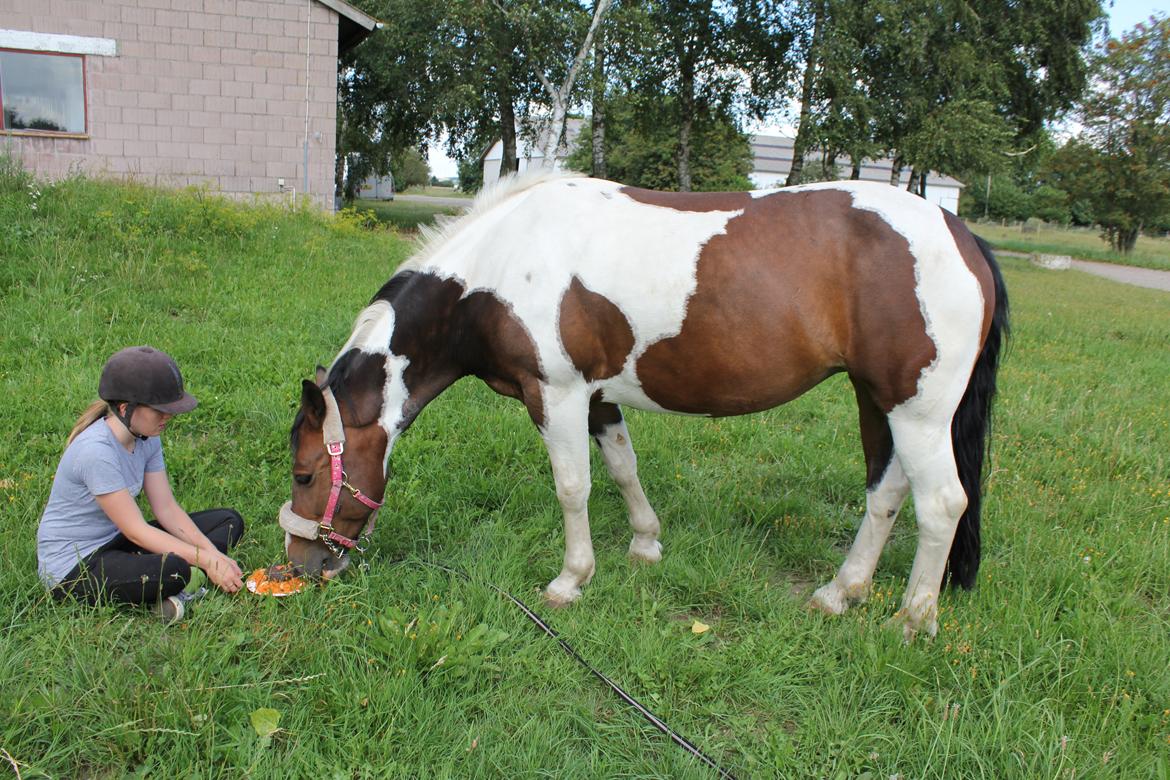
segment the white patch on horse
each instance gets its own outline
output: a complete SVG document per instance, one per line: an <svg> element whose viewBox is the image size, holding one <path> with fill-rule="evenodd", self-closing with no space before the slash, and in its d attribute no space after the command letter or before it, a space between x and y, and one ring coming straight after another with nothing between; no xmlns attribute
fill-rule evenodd
<svg viewBox="0 0 1170 780"><path fill-rule="evenodd" d="M696 290L698 257L710 238L725 232L727 223L743 211L686 212L641 202L620 193L621 185L594 179L543 178L525 188L523 180L475 219L460 220L459 228L445 233L409 266L416 270L460 281L468 294L486 290L505 303L533 338L541 367L551 384L562 384L580 375L562 345L558 324L560 302L574 275L592 292L611 302L627 317L635 342L620 375L594 383L606 400L648 410L666 411L646 396L633 370L637 359L650 345L681 332L689 300ZM499 236L524 236L523 244L500 245Z"/></svg>
<svg viewBox="0 0 1170 780"><path fill-rule="evenodd" d="M355 347L365 354L389 354L390 344L395 322L394 310L388 301L379 300L372 303L361 311L356 319L350 336L335 358L334 363Z"/></svg>
<svg viewBox="0 0 1170 780"><path fill-rule="evenodd" d="M376 300L359 313L349 338L334 360L334 365L343 356L355 348L365 354L386 356L385 366L386 380L383 390L383 402L379 423L388 435L388 444L383 464L383 472L385 476L393 443L408 416L406 406L409 399L409 393L404 383L403 376L409 362L407 358L395 355L389 350L395 323L394 309L388 301Z"/></svg>
<svg viewBox="0 0 1170 780"><path fill-rule="evenodd" d="M379 422L389 437L385 455L387 462L393 446L394 441L401 432L406 420L411 416L407 407L409 400L409 391L404 382L404 374L410 363L408 358L388 353L385 364L386 381L383 390L383 400L381 416Z"/></svg>

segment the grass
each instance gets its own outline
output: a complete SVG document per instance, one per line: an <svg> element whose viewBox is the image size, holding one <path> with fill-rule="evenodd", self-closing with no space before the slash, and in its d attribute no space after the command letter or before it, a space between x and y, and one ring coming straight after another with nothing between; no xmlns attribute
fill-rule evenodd
<svg viewBox="0 0 1170 780"><path fill-rule="evenodd" d="M212 593L180 627L166 629L134 610L52 603L35 576L35 531L66 433L92 395L104 357L126 344L151 343L174 354L201 406L169 426L164 446L175 493L187 508L235 505L251 524L237 555L247 570L282 560L276 510L288 495L288 433L302 378L336 354L359 310L411 247L395 233L343 219L83 180L37 185L10 169L0 171L0 390L8 403L0 422L0 532L0 758L24 777L407 777L708 778L713 776L628 709L484 584L490 581L529 601L580 652L738 777L1166 777L1170 766L1170 432L1164 408L1170 332L1166 294L1004 261L1015 314L1015 340L1005 363L984 523L985 561L975 592L944 596L939 637L905 647L892 618L914 550L912 511L901 518L877 572L875 598L839 619L805 612L804 599L839 566L861 514L864 477L849 384L839 377L786 407L761 415L715 421L629 413L644 485L664 522L665 559L655 567L630 565L624 556L629 534L620 496L597 459L591 508L598 572L579 604L553 613L540 606L539 591L561 567L561 521L544 449L520 406L467 379L430 405L395 449L390 494L366 563L335 583L282 601ZM498 640L486 662L448 676L378 638L379 617L444 614L443 630L457 634L481 623ZM424 564L429 560L466 570L470 583ZM712 626L705 635L691 633L695 619Z"/></svg>
<svg viewBox="0 0 1170 780"><path fill-rule="evenodd" d="M354 205L354 209L362 213L371 212L380 223L404 232L412 232L417 230L420 224L429 224L434 222L437 215L458 215L462 210L451 206L439 205L423 202L398 199L390 201L366 200L358 199Z"/></svg>
<svg viewBox="0 0 1170 780"><path fill-rule="evenodd" d="M1020 225L1006 226L993 223L970 223L971 229L990 242L996 249L1030 253L1068 255L1078 259L1090 260L1164 270L1170 270L1170 238L1140 235L1133 251L1126 256L1112 250L1096 229L1070 228L1042 224L1033 233L1025 233Z"/></svg>
<svg viewBox="0 0 1170 780"><path fill-rule="evenodd" d="M429 185L425 186L408 187L402 194L413 195L419 195L431 197L462 198L471 200L474 196L474 193L468 193L450 186L436 186Z"/></svg>

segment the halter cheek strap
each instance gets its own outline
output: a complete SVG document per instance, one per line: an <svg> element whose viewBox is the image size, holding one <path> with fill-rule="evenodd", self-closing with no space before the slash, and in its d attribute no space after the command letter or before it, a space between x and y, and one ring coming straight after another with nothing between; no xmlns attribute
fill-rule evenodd
<svg viewBox="0 0 1170 780"><path fill-rule="evenodd" d="M323 438L330 461L331 488L325 510L320 521L312 521L293 512L290 501L280 508L279 523L290 534L313 540L320 539L339 557L344 553L337 546L350 550L356 548L360 551L359 540L367 539L374 530L376 514L382 503L371 499L349 483L342 464L345 439L344 428L335 398L330 388L324 388L323 393L326 409L323 425ZM372 510L368 523L356 540L337 533L332 525L343 486L358 501Z"/></svg>

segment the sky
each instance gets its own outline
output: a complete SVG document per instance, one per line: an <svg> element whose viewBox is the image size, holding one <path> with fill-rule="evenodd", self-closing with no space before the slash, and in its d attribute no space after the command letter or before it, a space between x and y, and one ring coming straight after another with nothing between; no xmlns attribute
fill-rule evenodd
<svg viewBox="0 0 1170 780"><path fill-rule="evenodd" d="M1128 31L1154 14L1170 14L1170 0L1113 0L1106 3L1111 35L1116 37ZM456 162L445 155L440 143L431 144L428 160L433 176L440 178L456 177L457 172ZM780 125L763 125L756 127L748 128L749 132L772 134L783 132L791 133L791 129Z"/></svg>

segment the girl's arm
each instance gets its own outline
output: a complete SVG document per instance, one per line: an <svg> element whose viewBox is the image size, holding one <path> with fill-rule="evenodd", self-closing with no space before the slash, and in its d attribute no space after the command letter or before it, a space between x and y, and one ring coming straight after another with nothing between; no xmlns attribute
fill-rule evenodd
<svg viewBox="0 0 1170 780"><path fill-rule="evenodd" d="M238 565L231 559L219 552L194 525L190 518L183 515L197 536L185 538L150 525L145 520L136 502L126 489L94 497L98 504L124 536L138 546L155 554L175 554L191 565L201 567L216 585L226 592L233 593L242 588L242 578ZM160 475L165 483L165 472L154 474L148 473L145 479ZM196 544L195 539L201 539L208 544L208 549Z"/></svg>
<svg viewBox="0 0 1170 780"><path fill-rule="evenodd" d="M196 561L199 551L194 545L185 542L166 532L152 526L147 523L134 499L126 488L114 492L96 496L97 503L124 536L136 545L150 552L160 554L174 554L193 565L197 565Z"/></svg>
<svg viewBox="0 0 1170 780"><path fill-rule="evenodd" d="M210 554L219 552L210 540L202 533L175 499L165 471L145 472L143 487L152 511L161 526L170 534Z"/></svg>
<svg viewBox="0 0 1170 780"><path fill-rule="evenodd" d="M197 559L194 563L205 571L215 584L228 592L236 592L242 585L242 571L236 561L219 551L195 524L175 499L165 471L148 472L144 474L143 488L152 511L162 527L172 536L195 547L197 552Z"/></svg>

